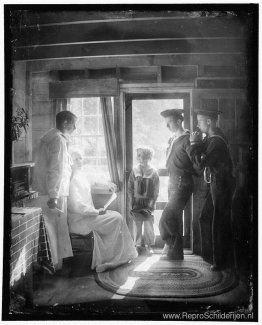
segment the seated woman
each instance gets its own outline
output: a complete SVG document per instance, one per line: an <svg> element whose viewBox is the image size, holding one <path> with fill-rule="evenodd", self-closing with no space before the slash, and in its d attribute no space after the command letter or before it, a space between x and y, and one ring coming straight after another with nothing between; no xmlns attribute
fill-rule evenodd
<svg viewBox="0 0 262 325"><path fill-rule="evenodd" d="M72 233L82 235L86 235L93 231L94 243L93 255L91 268L96 270L98 272L102 272L109 268L113 268L122 264L126 263L135 258L137 254L134 243L132 239L125 221L119 212L101 209L95 209L91 195L91 189L90 184L87 178L81 170L82 166L82 155L78 152L75 151L71 153L73 161L73 170L68 201L68 218L69 232Z"/></svg>

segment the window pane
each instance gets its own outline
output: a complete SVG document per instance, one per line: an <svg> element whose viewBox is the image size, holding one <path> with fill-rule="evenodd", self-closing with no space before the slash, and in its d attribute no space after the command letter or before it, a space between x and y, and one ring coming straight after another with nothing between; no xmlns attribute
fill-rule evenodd
<svg viewBox="0 0 262 325"><path fill-rule="evenodd" d="M107 158L102 158L98 159L98 164L102 166L107 167Z"/></svg>
<svg viewBox="0 0 262 325"><path fill-rule="evenodd" d="M76 115L77 116L81 116L82 114L82 98L71 98L70 101L70 111Z"/></svg>
<svg viewBox="0 0 262 325"><path fill-rule="evenodd" d="M98 115L99 105L99 98L97 97L93 98L84 98L83 101L83 114L86 115Z"/></svg>
<svg viewBox="0 0 262 325"><path fill-rule="evenodd" d="M88 170L88 165L95 166L96 164L96 158L84 158L83 161L84 166L85 164L85 169Z"/></svg>
<svg viewBox="0 0 262 325"><path fill-rule="evenodd" d="M82 144L82 138L80 137L71 137L70 147L71 146L77 147L81 148Z"/></svg>
<svg viewBox="0 0 262 325"><path fill-rule="evenodd" d="M100 97L93 97L91 98L71 98L69 102L69 109L76 114L78 118L75 131L72 135L71 148L73 145L76 149L80 149L83 154L83 169L89 178L95 181L99 180L104 181L109 180L110 178L108 167L106 150L105 145L104 132L102 122L102 117L100 109Z"/></svg>
<svg viewBox="0 0 262 325"><path fill-rule="evenodd" d="M84 117L83 120L83 125L82 134L90 135L91 134L97 134L98 132L98 122L97 117L93 117L94 116L90 117Z"/></svg>
<svg viewBox="0 0 262 325"><path fill-rule="evenodd" d="M73 134L74 136L81 135L82 131L82 119L81 115L79 116L78 117L76 123L76 129Z"/></svg>
<svg viewBox="0 0 262 325"><path fill-rule="evenodd" d="M99 134L103 134L104 132L103 126L102 117L103 116L99 115L98 120L98 130Z"/></svg>
<svg viewBox="0 0 262 325"><path fill-rule="evenodd" d="M106 151L105 142L104 138L100 137L97 138L98 142L97 141L98 149L98 156L100 157L104 157L102 156L106 157Z"/></svg>
<svg viewBox="0 0 262 325"><path fill-rule="evenodd" d="M97 142L95 137L83 137L82 140L82 148L85 157L95 157L97 153Z"/></svg>

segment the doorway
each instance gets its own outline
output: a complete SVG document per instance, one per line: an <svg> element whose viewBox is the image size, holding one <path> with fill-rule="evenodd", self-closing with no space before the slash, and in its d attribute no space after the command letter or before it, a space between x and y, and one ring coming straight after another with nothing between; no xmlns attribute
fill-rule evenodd
<svg viewBox="0 0 262 325"><path fill-rule="evenodd" d="M151 163L158 171L160 178L160 190L154 214L154 228L156 236L156 246L162 247L164 244L160 237L158 224L164 208L168 199L168 173L165 165L166 151L168 141L171 135L170 131L166 127L164 119L160 116L160 112L164 110L173 108L184 109L184 128L190 129L190 93L142 93L137 94L127 94L125 97L125 119L126 141L126 171L125 183L126 188L129 175L133 167L137 164L135 148L139 145L145 145L151 147L154 151L154 155ZM185 208L183 216L183 244L185 249L191 249L191 226L192 216L191 201L190 199Z"/></svg>

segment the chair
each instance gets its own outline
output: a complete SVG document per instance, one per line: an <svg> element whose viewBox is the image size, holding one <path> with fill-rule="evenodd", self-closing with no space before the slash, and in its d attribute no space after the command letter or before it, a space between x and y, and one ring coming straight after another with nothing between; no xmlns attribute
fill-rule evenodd
<svg viewBox="0 0 262 325"><path fill-rule="evenodd" d="M91 252L93 251L94 243L93 232L91 232L87 235L82 235L70 233L71 242L74 255L78 253L85 252Z"/></svg>

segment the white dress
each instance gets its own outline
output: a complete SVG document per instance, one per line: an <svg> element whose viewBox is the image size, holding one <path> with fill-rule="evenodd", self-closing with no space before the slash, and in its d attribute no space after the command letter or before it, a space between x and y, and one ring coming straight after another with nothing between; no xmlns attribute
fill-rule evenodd
<svg viewBox="0 0 262 325"><path fill-rule="evenodd" d="M92 269L96 269L97 272L102 272L109 268L113 268L122 264L126 263L137 256L137 252L125 221L122 215L115 211L107 210L104 215L98 215L98 211L94 207L91 194L91 190L89 182L83 173L79 170L73 177L71 181L68 202L68 221L70 233L86 235L93 231L94 241L94 246L92 262Z"/></svg>

